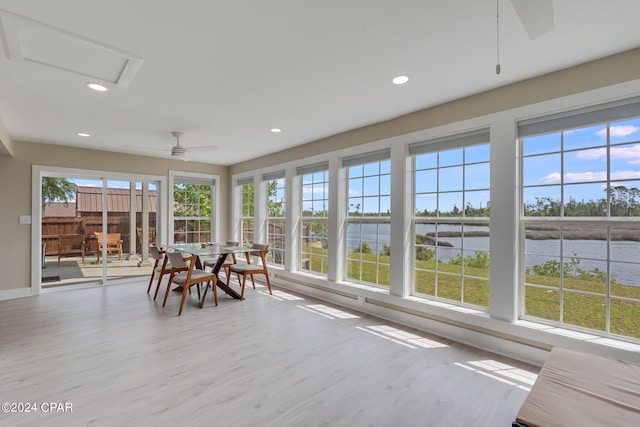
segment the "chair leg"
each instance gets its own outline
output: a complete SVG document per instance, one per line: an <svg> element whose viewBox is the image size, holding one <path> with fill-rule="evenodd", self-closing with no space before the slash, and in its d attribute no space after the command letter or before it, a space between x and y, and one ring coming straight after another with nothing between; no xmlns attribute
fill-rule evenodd
<svg viewBox="0 0 640 427"><path fill-rule="evenodd" d="M245 288L246 276L244 273L242 276L241 288L241 292L240 299L243 300L244 300L244 294Z"/></svg>
<svg viewBox="0 0 640 427"><path fill-rule="evenodd" d="M272 290L270 282L269 275L268 273L265 273L265 275L269 291L269 294L272 295Z"/></svg>
<svg viewBox="0 0 640 427"><path fill-rule="evenodd" d="M172 273L168 282L166 290L162 307L165 307L168 297L169 291L171 286L173 275ZM183 292L184 294L184 290L183 288Z"/></svg>
<svg viewBox="0 0 640 427"><path fill-rule="evenodd" d="M197 288L198 300L202 299L201 298L201 283L199 283L197 284Z"/></svg>
<svg viewBox="0 0 640 427"><path fill-rule="evenodd" d="M155 292L154 297L154 301L156 300L160 287L162 279L165 273L161 272L157 283Z"/></svg>
<svg viewBox="0 0 640 427"><path fill-rule="evenodd" d="M187 290L190 290L190 286L186 286L186 284L183 289L181 301L178 316L180 316L181 315L183 308L187 292Z"/></svg>
<svg viewBox="0 0 640 427"><path fill-rule="evenodd" d="M217 280L214 276L214 278L211 282L212 288L213 288L214 298L214 303L216 307L218 305L217 294L217 289L216 291L217 285Z"/></svg>
<svg viewBox="0 0 640 427"><path fill-rule="evenodd" d="M253 274L249 275L251 276L252 286L253 284L253 289L255 289L255 283L254 279Z"/></svg>
<svg viewBox="0 0 640 427"><path fill-rule="evenodd" d="M155 267L152 271L151 277L150 278L148 287L147 292L148 293L150 292L152 285L153 280L155 275Z"/></svg>

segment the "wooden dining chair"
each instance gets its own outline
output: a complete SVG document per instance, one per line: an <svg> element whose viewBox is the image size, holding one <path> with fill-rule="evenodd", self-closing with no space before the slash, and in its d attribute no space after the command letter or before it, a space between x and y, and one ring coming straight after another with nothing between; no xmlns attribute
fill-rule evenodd
<svg viewBox="0 0 640 427"><path fill-rule="evenodd" d="M165 250L154 245L149 247L149 252L150 256L154 259L154 264L152 270L151 275L148 286L147 293L149 293L151 289L153 280L156 274L162 274L162 269L164 264L164 260L165 256L164 257Z"/></svg>
<svg viewBox="0 0 640 427"><path fill-rule="evenodd" d="M182 312L186 296L192 286L197 285L198 297L200 300L200 284L206 282L206 286L212 285L214 296L214 303L217 307L217 294L216 287L217 279L214 273L201 270L195 268L197 260L197 255L192 255L184 258L180 252L166 253L172 265L171 273L164 297L163 307L165 307L171 285L174 284L182 286L182 296L178 316L180 316Z"/></svg>
<svg viewBox="0 0 640 427"><path fill-rule="evenodd" d="M250 275L254 290L255 286L254 275L261 274L265 276L269 292L272 296L272 290L270 282L269 275L267 270L266 255L269 249L269 245L260 244L254 243L251 247L254 251L246 253L247 263L237 263L229 266L230 273L235 273L238 275L238 279L241 283L241 299L244 299L245 284L247 276ZM261 259L261 264L250 264L250 256L259 256Z"/></svg>
<svg viewBox="0 0 640 427"><path fill-rule="evenodd" d="M164 276L171 274L172 268L169 257L168 256L168 252L165 252L162 256L162 262L158 262L158 267L154 268L154 273L152 273L152 280L154 274L158 274L158 278L154 295L154 301L156 300L158 295L162 280ZM150 246L150 253L152 251Z"/></svg>

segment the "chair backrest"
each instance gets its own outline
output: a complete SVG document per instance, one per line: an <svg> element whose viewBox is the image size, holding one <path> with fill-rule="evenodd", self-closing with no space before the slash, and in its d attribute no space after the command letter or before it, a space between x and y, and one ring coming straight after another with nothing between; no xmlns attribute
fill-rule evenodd
<svg viewBox="0 0 640 427"><path fill-rule="evenodd" d="M118 243L121 239L121 233L107 233L107 244ZM95 234L98 241L99 245L103 245L103 232L95 232L94 230L94 234Z"/></svg>
<svg viewBox="0 0 640 427"><path fill-rule="evenodd" d="M238 246L239 242L238 241L234 241L228 240L226 241L226 245L231 246Z"/></svg>
<svg viewBox="0 0 640 427"><path fill-rule="evenodd" d="M172 268L179 269L185 269L189 268L189 266L185 261L181 252L167 252L167 255L171 264Z"/></svg>
<svg viewBox="0 0 640 427"><path fill-rule="evenodd" d="M253 243L251 247L255 251L250 252L246 255L248 259L249 255L253 256L257 256L261 258L262 262L263 265L266 266L266 253L267 255L269 249L269 245L265 244Z"/></svg>
<svg viewBox="0 0 640 427"><path fill-rule="evenodd" d="M162 255L160 252L160 251L157 246L150 246L149 248L149 252L152 258L156 260L157 261L162 259Z"/></svg>
<svg viewBox="0 0 640 427"><path fill-rule="evenodd" d="M59 236L59 244L61 248L68 248L70 249L75 247L82 248L84 243L82 234L63 234Z"/></svg>

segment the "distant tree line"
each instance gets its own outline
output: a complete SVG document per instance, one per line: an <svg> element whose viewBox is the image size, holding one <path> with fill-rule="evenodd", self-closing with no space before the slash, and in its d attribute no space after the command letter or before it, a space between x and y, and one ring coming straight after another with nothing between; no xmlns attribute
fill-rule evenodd
<svg viewBox="0 0 640 427"><path fill-rule="evenodd" d="M624 186L612 186L604 190L606 196L596 200L578 201L572 198L564 205L564 216L607 216L607 206L609 206L610 216L640 216L640 190L637 188L628 188ZM535 202L525 203L525 214L529 216L561 216L561 202L548 196L535 197Z"/></svg>
<svg viewBox="0 0 640 427"><path fill-rule="evenodd" d="M436 209L432 211L425 209L421 211L417 210L416 212L416 216L427 217L460 217L464 215L466 217L490 217L490 203L489 201L485 207L481 202L479 207L474 207L469 201L462 211L455 203L451 211L441 211Z"/></svg>

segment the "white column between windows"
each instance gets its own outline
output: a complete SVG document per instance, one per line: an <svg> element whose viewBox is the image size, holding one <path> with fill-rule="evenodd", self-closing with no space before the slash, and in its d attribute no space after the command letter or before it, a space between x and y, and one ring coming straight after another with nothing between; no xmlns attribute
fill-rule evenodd
<svg viewBox="0 0 640 427"><path fill-rule="evenodd" d="M412 195L407 192L411 190L410 172L410 158L408 154L408 146L404 144L394 144L391 148L391 202L390 245L391 249L390 260L390 295L404 297L409 294L411 286L410 282L412 268L410 263L414 240L410 231L411 225Z"/></svg>
<svg viewBox="0 0 640 427"><path fill-rule="evenodd" d="M341 159L338 157L331 157L329 161L329 190L328 249L328 268L327 277L329 281L334 282L342 281L344 277L345 264L346 220L347 213L346 174L346 170L341 167Z"/></svg>
<svg viewBox="0 0 640 427"><path fill-rule="evenodd" d="M517 139L516 128L512 117L501 117L491 123L490 134L491 138L490 151L491 170L490 175L491 188L490 237L490 304L489 311L491 317L511 322L517 321L518 313L518 264L519 260L518 251L518 223L519 211L518 182Z"/></svg>

